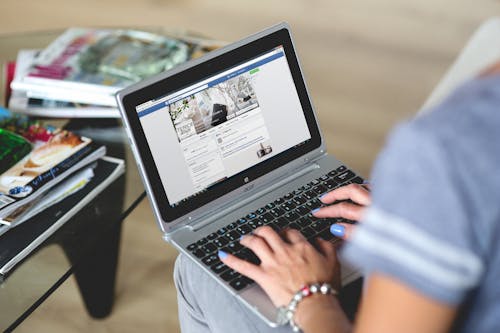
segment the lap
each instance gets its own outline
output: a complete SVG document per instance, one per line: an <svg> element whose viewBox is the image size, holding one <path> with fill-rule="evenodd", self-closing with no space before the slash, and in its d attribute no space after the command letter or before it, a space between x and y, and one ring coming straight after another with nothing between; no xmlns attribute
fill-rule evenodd
<svg viewBox="0 0 500 333"><path fill-rule="evenodd" d="M247 308L204 271L192 260L181 254L177 257L175 268L175 280L178 292L179 316L182 331L185 333L208 331L213 332L236 332L240 333L253 332L288 333L292 331L288 326L277 328L270 327Z"/></svg>

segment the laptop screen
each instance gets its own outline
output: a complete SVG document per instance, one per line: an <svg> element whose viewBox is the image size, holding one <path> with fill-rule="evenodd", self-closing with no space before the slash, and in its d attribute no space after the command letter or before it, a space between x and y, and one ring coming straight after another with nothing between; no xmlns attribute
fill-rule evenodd
<svg viewBox="0 0 500 333"><path fill-rule="evenodd" d="M234 176L291 148L303 144L312 138L282 44L249 60L192 84L184 88L142 103L135 108L155 163L170 206L174 207L185 202Z"/></svg>
<svg viewBox="0 0 500 333"><path fill-rule="evenodd" d="M253 181L282 167L293 168L303 164L322 144L320 133L287 26L282 24L225 47L170 71L127 88L118 93L117 97L138 161L156 212L160 214L163 222L170 223L193 212L193 217L202 214L204 206L214 201L221 203L227 193L241 193L255 185Z"/></svg>

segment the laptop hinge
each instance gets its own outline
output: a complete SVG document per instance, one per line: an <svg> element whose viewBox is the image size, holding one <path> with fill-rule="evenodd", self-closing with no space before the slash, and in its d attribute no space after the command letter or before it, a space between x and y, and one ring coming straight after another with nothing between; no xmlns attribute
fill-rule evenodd
<svg viewBox="0 0 500 333"><path fill-rule="evenodd" d="M311 163L305 167L284 178L265 188L265 189L238 201L238 203L234 205L230 205L230 207L225 209L220 210L219 212L206 218L201 217L199 218L191 224L185 226L193 231L196 231L218 219L227 215L231 212L240 208L246 205L268 193L269 193L282 186L296 179L301 176L318 169L321 167L316 163Z"/></svg>

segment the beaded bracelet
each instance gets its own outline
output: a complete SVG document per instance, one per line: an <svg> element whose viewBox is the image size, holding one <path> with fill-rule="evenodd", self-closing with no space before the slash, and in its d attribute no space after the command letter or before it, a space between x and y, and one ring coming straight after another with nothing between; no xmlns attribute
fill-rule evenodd
<svg viewBox="0 0 500 333"><path fill-rule="evenodd" d="M307 285L303 286L300 290L296 292L287 306L282 306L278 308L278 324L283 325L289 323L291 327L294 332L299 332L301 328L297 326L293 318L299 302L305 298L318 293L325 295L334 295L334 296L338 294L336 290L332 288L330 284L326 283L314 283L316 284Z"/></svg>

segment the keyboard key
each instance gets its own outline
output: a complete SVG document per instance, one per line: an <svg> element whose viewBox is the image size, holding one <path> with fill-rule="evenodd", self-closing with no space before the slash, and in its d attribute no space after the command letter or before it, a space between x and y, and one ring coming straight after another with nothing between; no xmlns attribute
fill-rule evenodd
<svg viewBox="0 0 500 333"><path fill-rule="evenodd" d="M234 223L231 223L225 227L229 230L232 230L236 228L238 225L238 223L236 222L232 222Z"/></svg>
<svg viewBox="0 0 500 333"><path fill-rule="evenodd" d="M220 261L217 254L213 254L204 258L202 261L205 265L210 266L215 264L219 262Z"/></svg>
<svg viewBox="0 0 500 333"><path fill-rule="evenodd" d="M324 185L319 185L313 188L314 192L318 195L320 195L328 191L328 187L327 189Z"/></svg>
<svg viewBox="0 0 500 333"><path fill-rule="evenodd" d="M256 213L259 215L261 215L266 212L266 208L262 207L258 209L257 209Z"/></svg>
<svg viewBox="0 0 500 333"><path fill-rule="evenodd" d="M360 177L358 176L353 179L352 180L353 183L362 184L364 183L364 180Z"/></svg>
<svg viewBox="0 0 500 333"><path fill-rule="evenodd" d="M205 256L206 255L204 251L201 249L199 248L195 250L194 249L193 253L196 257L201 258Z"/></svg>
<svg viewBox="0 0 500 333"><path fill-rule="evenodd" d="M227 238L224 236L220 236L219 238L213 241L213 244L217 246L219 248L221 248L228 244L229 242L228 238Z"/></svg>
<svg viewBox="0 0 500 333"><path fill-rule="evenodd" d="M319 178L321 181L327 181L330 177L328 175L324 175Z"/></svg>
<svg viewBox="0 0 500 333"><path fill-rule="evenodd" d="M287 193L284 197L285 200L291 200L289 199L293 198L293 193Z"/></svg>
<svg viewBox="0 0 500 333"><path fill-rule="evenodd" d="M326 240L328 241L334 238L335 236L330 232L329 227L318 234L318 237L323 238L321 239Z"/></svg>
<svg viewBox="0 0 500 333"><path fill-rule="evenodd" d="M331 177L335 176L338 172L335 170L333 170L328 173L326 174Z"/></svg>
<svg viewBox="0 0 500 333"><path fill-rule="evenodd" d="M281 206L285 211L289 212L295 208L296 206L292 201L288 201L286 202Z"/></svg>
<svg viewBox="0 0 500 333"><path fill-rule="evenodd" d="M298 219L300 216L294 212L290 212L284 215L284 216L288 221L292 222Z"/></svg>
<svg viewBox="0 0 500 333"><path fill-rule="evenodd" d="M227 231L227 229L223 227L224 228L221 228L216 232L220 235L224 235Z"/></svg>
<svg viewBox="0 0 500 333"><path fill-rule="evenodd" d="M235 253L243 249L243 246L237 241L238 242L233 242L228 244L227 249L228 249L230 253Z"/></svg>
<svg viewBox="0 0 500 333"><path fill-rule="evenodd" d="M340 183L347 181L355 176L355 175L352 171L348 170L338 175L334 178L334 180Z"/></svg>
<svg viewBox="0 0 500 333"><path fill-rule="evenodd" d="M252 212L253 213L249 213L246 217L248 219L253 219L257 217L257 216L256 214Z"/></svg>
<svg viewBox="0 0 500 333"><path fill-rule="evenodd" d="M303 217L298 220L297 221L296 223L302 228L303 228L310 225L312 223L307 217Z"/></svg>
<svg viewBox="0 0 500 333"><path fill-rule="evenodd" d="M249 233L253 230L252 229L249 225L242 225L236 229L240 234L240 235L244 235Z"/></svg>
<svg viewBox="0 0 500 333"><path fill-rule="evenodd" d="M219 236L215 233L212 233L208 235L207 238L209 240L213 240L217 238Z"/></svg>
<svg viewBox="0 0 500 333"><path fill-rule="evenodd" d="M209 239L203 238L199 240L198 239L197 244L199 246L201 246L208 242L208 240Z"/></svg>
<svg viewBox="0 0 500 333"><path fill-rule="evenodd" d="M308 200L310 200L317 197L317 193L313 192L315 191L310 190L306 192L305 191L304 197Z"/></svg>
<svg viewBox="0 0 500 333"><path fill-rule="evenodd" d="M303 216L309 214L311 210L309 207L305 206L301 206L299 207L294 211L297 213L301 216Z"/></svg>
<svg viewBox="0 0 500 333"><path fill-rule="evenodd" d="M230 231L226 236L230 241L239 240L241 235L238 230L239 229L235 229L235 230Z"/></svg>
<svg viewBox="0 0 500 333"><path fill-rule="evenodd" d="M202 250L207 254L208 254L212 253L216 251L218 247L213 243L210 242L201 247Z"/></svg>
<svg viewBox="0 0 500 333"><path fill-rule="evenodd" d="M273 203L268 203L265 207L270 210L271 208L272 210L275 206L275 204Z"/></svg>
<svg viewBox="0 0 500 333"><path fill-rule="evenodd" d="M243 217L241 218L237 221L239 224L243 224L247 222L247 219Z"/></svg>
<svg viewBox="0 0 500 333"><path fill-rule="evenodd" d="M219 276L225 281L230 281L236 278L241 276L239 273L231 269L226 271L222 274Z"/></svg>
<svg viewBox="0 0 500 333"><path fill-rule="evenodd" d="M230 281L230 286L234 289L238 291L246 287L249 284L241 277L236 279L234 279L231 283Z"/></svg>
<svg viewBox="0 0 500 333"><path fill-rule="evenodd" d="M275 205L279 205L283 203L284 202L283 198L279 198L275 200L274 203Z"/></svg>
<svg viewBox="0 0 500 333"><path fill-rule="evenodd" d="M333 180L328 180L328 181L324 183L324 185L329 191L334 189L338 184Z"/></svg>
<svg viewBox="0 0 500 333"><path fill-rule="evenodd" d="M304 236L305 237L308 239L314 235L315 233L315 231L310 227L308 226L304 228L301 231L301 232Z"/></svg>
<svg viewBox="0 0 500 333"><path fill-rule="evenodd" d="M288 226L289 228L299 230L302 228L295 222L291 223Z"/></svg>
<svg viewBox="0 0 500 333"><path fill-rule="evenodd" d="M186 248L190 251L191 251L197 248L197 244L195 243L193 243L191 244Z"/></svg>
<svg viewBox="0 0 500 333"><path fill-rule="evenodd" d="M347 170L347 167L345 166L341 166L339 167L335 170L339 173L340 173Z"/></svg>
<svg viewBox="0 0 500 333"><path fill-rule="evenodd" d="M211 270L218 274L223 272L228 269L230 268L223 263L221 262L218 263L217 263L212 266L211 265Z"/></svg>
<svg viewBox="0 0 500 333"><path fill-rule="evenodd" d="M277 208L272 209L269 213L275 217L279 217L285 214L285 210L279 207L275 207Z"/></svg>
<svg viewBox="0 0 500 333"><path fill-rule="evenodd" d="M289 223L288 220L283 217L281 217L277 219L273 224L277 225L279 229L282 229L283 228Z"/></svg>
<svg viewBox="0 0 500 333"><path fill-rule="evenodd" d="M307 200L306 198L302 196L299 196L295 197L292 201L298 206L303 204L307 202L308 198Z"/></svg>
<svg viewBox="0 0 500 333"><path fill-rule="evenodd" d="M269 213L266 213L259 217L259 220L263 222L262 223L266 224L270 222L274 219L274 217L271 213L267 212Z"/></svg>

